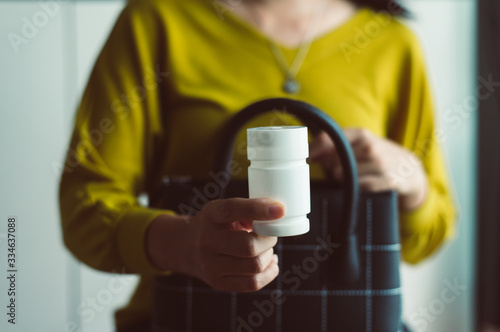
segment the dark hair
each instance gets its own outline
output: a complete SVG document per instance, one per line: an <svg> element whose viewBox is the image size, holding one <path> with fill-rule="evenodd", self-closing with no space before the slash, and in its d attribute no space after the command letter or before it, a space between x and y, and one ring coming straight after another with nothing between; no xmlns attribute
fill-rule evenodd
<svg viewBox="0 0 500 332"><path fill-rule="evenodd" d="M394 15L399 16L411 16L408 10L400 4L398 0L351 0L351 2L356 4L356 5L368 7L376 11L380 11L385 10Z"/></svg>

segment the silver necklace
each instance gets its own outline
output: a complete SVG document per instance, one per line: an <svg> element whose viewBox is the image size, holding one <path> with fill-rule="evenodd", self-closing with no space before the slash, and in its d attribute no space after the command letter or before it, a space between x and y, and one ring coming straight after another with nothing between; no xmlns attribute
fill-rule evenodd
<svg viewBox="0 0 500 332"><path fill-rule="evenodd" d="M327 2L327 0L323 0L320 7L319 5L317 11L311 21L317 24L309 24L309 28L304 35L297 52L290 66L289 66L282 50L271 38L267 38L271 50L279 66L285 77L282 86L283 91L288 94L296 94L300 92L301 86L299 82L297 81L296 76L301 67L304 62L313 41L312 34L319 25Z"/></svg>

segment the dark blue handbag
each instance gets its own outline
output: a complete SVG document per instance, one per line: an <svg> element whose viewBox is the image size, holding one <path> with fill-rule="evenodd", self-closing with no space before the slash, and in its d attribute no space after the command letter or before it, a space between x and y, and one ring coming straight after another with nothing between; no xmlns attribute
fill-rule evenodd
<svg viewBox="0 0 500 332"><path fill-rule="evenodd" d="M351 148L340 127L330 117L310 104L291 99L277 98L260 101L247 107L235 115L226 125L212 171L216 174L220 172L230 174L228 169L236 134L248 120L262 113L278 109L296 116L313 131L323 130L333 139L339 154L345 178L341 190L328 182L311 181L311 231L301 236L280 238L275 249L279 257L280 273L274 281L259 291L250 293L223 292L213 289L200 280L180 274L155 277L154 298L151 331L222 332L228 331L239 332L284 332L297 331L320 332L339 331L394 332L403 330L401 319L401 294L399 270L400 251L396 192L391 191L372 193L358 191L356 163ZM183 207L196 206L196 193L203 190L208 183L186 179L166 178L162 186L151 199L152 205L181 212ZM248 197L247 181L213 182L221 188L219 198L230 197Z"/></svg>

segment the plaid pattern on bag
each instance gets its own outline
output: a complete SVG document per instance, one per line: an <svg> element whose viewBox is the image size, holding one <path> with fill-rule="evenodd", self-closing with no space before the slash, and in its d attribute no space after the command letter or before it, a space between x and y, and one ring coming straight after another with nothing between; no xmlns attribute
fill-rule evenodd
<svg viewBox="0 0 500 332"><path fill-rule="evenodd" d="M196 278L179 275L157 277L154 289L154 302L153 331L191 332L206 331L232 331L236 332L267 331L283 332L294 331L351 331L384 332L401 330L401 294L399 272L400 248L396 212L397 204L396 195L392 192L361 194L358 215L359 248L361 252L361 263L364 272L358 281L343 285L330 281L337 272L334 268L337 250L341 245L333 240L332 236L339 225L334 216L338 216L341 208L341 192L319 188L320 183L312 183L312 211L310 215L311 231L301 236L280 238L275 250L279 257L280 274L274 281L258 292L250 293L232 293L215 290ZM169 200L174 203L182 199L181 188L193 197L193 192L184 183L178 187L171 182L168 191L177 197ZM245 197L245 183L239 183L240 194L234 193L230 195Z"/></svg>

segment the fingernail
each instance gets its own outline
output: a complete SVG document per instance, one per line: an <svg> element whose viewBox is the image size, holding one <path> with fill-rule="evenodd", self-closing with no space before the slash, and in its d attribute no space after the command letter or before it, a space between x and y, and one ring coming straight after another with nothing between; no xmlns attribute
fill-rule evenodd
<svg viewBox="0 0 500 332"><path fill-rule="evenodd" d="M283 207L280 205L271 205L267 207L267 213L270 217L275 218L282 216L283 212Z"/></svg>

